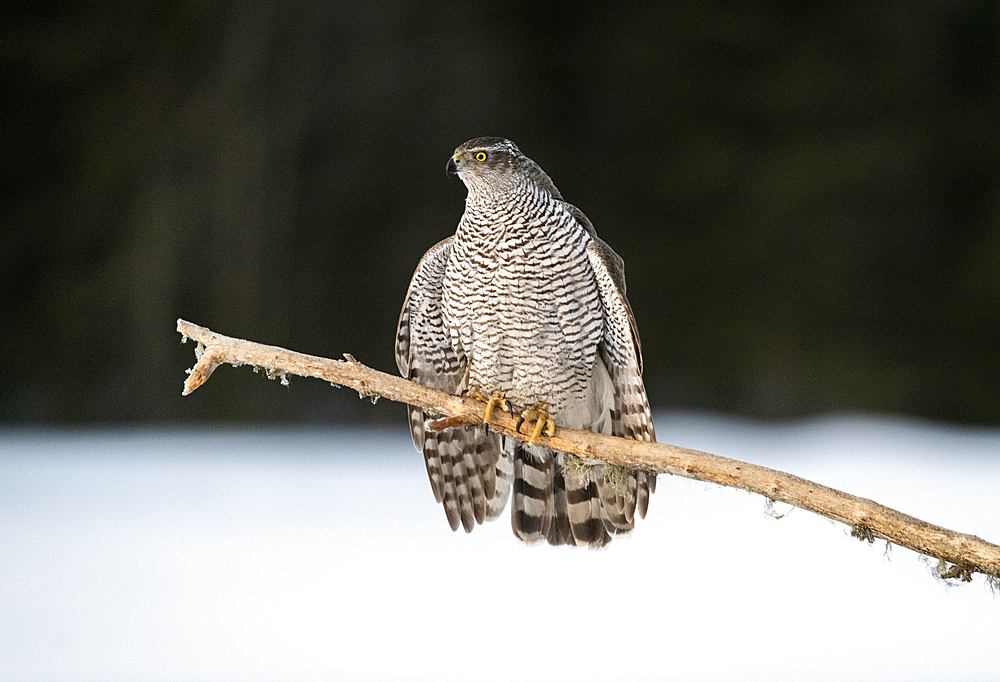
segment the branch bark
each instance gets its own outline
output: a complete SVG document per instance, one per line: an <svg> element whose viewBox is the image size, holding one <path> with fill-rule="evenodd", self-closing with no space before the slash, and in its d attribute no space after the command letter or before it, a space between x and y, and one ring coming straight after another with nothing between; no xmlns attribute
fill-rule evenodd
<svg viewBox="0 0 1000 682"><path fill-rule="evenodd" d="M557 427L555 437L540 436L537 444L590 459L670 474L745 490L824 516L852 527L852 535L870 542L878 538L951 564L938 571L942 577L969 580L976 571L1000 581L1000 547L976 537L936 526L864 498L857 497L790 474L703 452L670 445L643 442ZM354 389L363 397L382 397L420 407L432 413L445 415L431 427L441 430L469 423L482 423L485 405L481 402L436 391L395 376L372 370L346 354L343 362L227 337L180 319L176 329L185 337L199 341L198 360L184 384L184 396L202 385L220 364L249 365L264 368L272 378L294 375L316 378ZM516 419L508 413L494 409L488 427L525 442L530 435L516 432Z"/></svg>

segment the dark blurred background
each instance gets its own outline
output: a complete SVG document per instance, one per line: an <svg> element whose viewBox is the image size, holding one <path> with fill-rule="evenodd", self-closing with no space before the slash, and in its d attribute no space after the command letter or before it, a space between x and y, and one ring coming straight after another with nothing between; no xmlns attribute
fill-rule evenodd
<svg viewBox="0 0 1000 682"><path fill-rule="evenodd" d="M0 340L0 419L7 423L307 422L404 420L399 406L372 406L352 392L294 377L286 388L246 369L223 369L190 398L179 394L194 352L174 331L178 316L230 335L334 358L348 351L367 364L393 373L394 328L410 276L423 251L454 230L463 209L465 187L443 169L454 147L475 135L509 136L548 172L567 199L581 207L626 262L630 297L641 331L653 409L692 408L783 418L828 411L865 410L979 424L1000 424L1000 5L993 1L823 3L603 2L202 1L42 3L2 10L2 210Z"/></svg>

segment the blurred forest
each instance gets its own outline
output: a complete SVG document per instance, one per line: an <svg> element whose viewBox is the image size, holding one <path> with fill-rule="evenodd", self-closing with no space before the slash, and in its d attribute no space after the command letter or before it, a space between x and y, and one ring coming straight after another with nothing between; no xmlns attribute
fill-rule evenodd
<svg viewBox="0 0 1000 682"><path fill-rule="evenodd" d="M646 380L654 409L693 408L781 418L827 411L879 411L967 423L1000 424L1000 4L991 1L766 3L666 2L464 2L219 0L16 4L2 14L2 241L0 245L0 351L8 368L0 385L0 420L9 424L404 421L400 406L375 406L320 382L293 378L287 389L245 369L223 369L198 393L182 399L181 386L195 356L174 330L178 316L227 334L332 358L348 351L364 363L394 373L394 328L410 276L424 250L454 231L463 209L465 187L444 169L455 146L480 134L509 137L548 172L567 200L579 206L626 262L630 296L642 332Z"/></svg>

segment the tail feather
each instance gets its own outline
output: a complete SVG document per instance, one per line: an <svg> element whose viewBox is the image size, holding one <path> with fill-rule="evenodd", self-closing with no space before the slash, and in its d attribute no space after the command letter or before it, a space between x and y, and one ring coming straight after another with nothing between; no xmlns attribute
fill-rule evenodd
<svg viewBox="0 0 1000 682"><path fill-rule="evenodd" d="M597 486L604 514L603 519L607 532L612 535L627 533L633 529L634 525L635 494L634 493L636 482L635 474L630 471L625 484L610 482L602 472L597 476Z"/></svg>
<svg viewBox="0 0 1000 682"><path fill-rule="evenodd" d="M604 465L563 467L563 455L553 451L537 448L528 449L519 443L508 441L506 451L510 453L513 464L513 492L511 517L514 534L525 543L537 543L543 539L552 545L570 545L593 548L604 547L614 536L632 531L636 497L637 478L635 472L629 472L630 478L624 482L605 480Z"/></svg>
<svg viewBox="0 0 1000 682"><path fill-rule="evenodd" d="M555 460L552 456L535 457L528 453L524 447L513 445L514 482L511 515L513 531L518 538L527 543L533 544L547 538L553 517Z"/></svg>
<svg viewBox="0 0 1000 682"><path fill-rule="evenodd" d="M655 492L656 476L656 472L637 471L638 480L636 502L636 510L641 518L645 518L647 511L650 495Z"/></svg>
<svg viewBox="0 0 1000 682"><path fill-rule="evenodd" d="M493 521L502 514L509 498L514 476L514 466L512 454L500 446L498 437L497 454L493 457L494 461L489 465L492 471L491 475L494 482L495 492L488 500L487 520Z"/></svg>
<svg viewBox="0 0 1000 682"><path fill-rule="evenodd" d="M567 507L574 545L597 548L605 545L612 540L605 527L605 514L595 474L596 466L582 475L574 474L565 475Z"/></svg>
<svg viewBox="0 0 1000 682"><path fill-rule="evenodd" d="M555 546L567 544L571 544L573 538L568 515L565 479L560 469L553 477L553 516L546 539L549 544Z"/></svg>
<svg viewBox="0 0 1000 682"><path fill-rule="evenodd" d="M633 493L625 497L621 510L624 517L629 524L634 524L635 516L637 507L640 484L638 483L638 479L642 477L642 473L638 473L636 487L629 492Z"/></svg>

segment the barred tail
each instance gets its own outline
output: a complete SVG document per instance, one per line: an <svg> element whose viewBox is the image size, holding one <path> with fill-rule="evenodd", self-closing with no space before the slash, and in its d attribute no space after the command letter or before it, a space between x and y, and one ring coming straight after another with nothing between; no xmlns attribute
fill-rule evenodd
<svg viewBox="0 0 1000 682"><path fill-rule="evenodd" d="M518 538L528 544L534 544L548 537L552 524L556 506L555 473L555 460L548 451L544 451L540 448L533 448L534 451L542 453L540 457L528 452L524 446L510 439L505 446L512 451L513 461L513 483L511 509L512 528Z"/></svg>
<svg viewBox="0 0 1000 682"><path fill-rule="evenodd" d="M521 540L532 545L544 540L553 545L569 545L592 548L604 547L616 535L630 532L633 528L635 511L644 512L649 488L645 473L601 464L591 465L544 448L528 448L519 442L508 440L505 449L513 463L513 488L511 516L513 532Z"/></svg>

